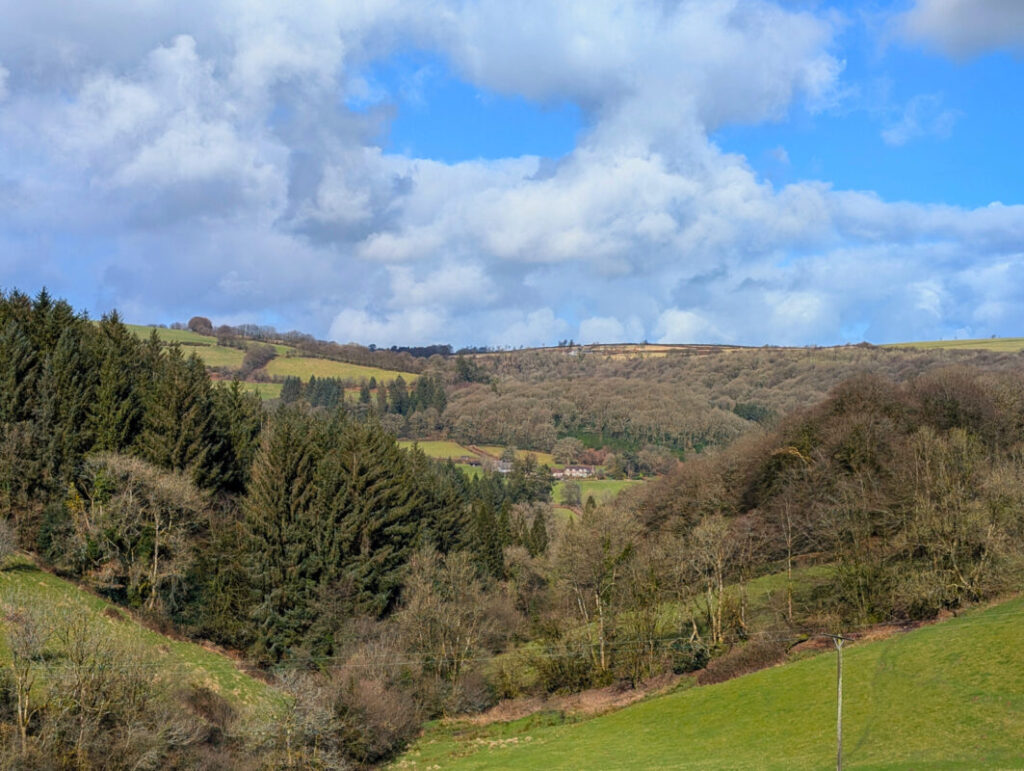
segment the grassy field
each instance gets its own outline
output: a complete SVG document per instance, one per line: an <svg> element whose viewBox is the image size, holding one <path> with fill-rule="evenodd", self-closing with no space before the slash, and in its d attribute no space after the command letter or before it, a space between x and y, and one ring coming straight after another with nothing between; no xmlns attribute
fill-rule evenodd
<svg viewBox="0 0 1024 771"><path fill-rule="evenodd" d="M269 375L281 377L294 376L307 381L311 376L340 378L358 381L368 381L371 377L380 382L389 382L396 379L399 375L408 383L412 383L418 378L417 374L394 371L319 358L305 357L280 357L271 361L265 368Z"/></svg>
<svg viewBox="0 0 1024 771"><path fill-rule="evenodd" d="M177 343L181 345L182 351L186 357L195 352L207 367L222 367L234 369L241 367L245 352L240 349L217 345L217 338L210 336L204 336L188 330L177 330L137 325L125 325L140 339L147 340L155 329L159 339L165 343Z"/></svg>
<svg viewBox="0 0 1024 771"><path fill-rule="evenodd" d="M212 336L201 335L190 330L177 330L166 328L129 324L125 327L142 340L147 340L153 331L156 331L158 339L166 343L176 343L199 346L212 346L217 344L217 339Z"/></svg>
<svg viewBox="0 0 1024 771"><path fill-rule="evenodd" d="M262 399L266 400L279 398L283 385L280 383L244 382L240 385L247 391L257 393Z"/></svg>
<svg viewBox="0 0 1024 771"><path fill-rule="evenodd" d="M158 662L157 671L177 680L206 686L222 695L243 715L253 719L264 719L271 717L284 707L283 697L266 684L241 672L230 658L192 643L177 641L154 632L134 622L121 610L121 618L107 610L114 606L66 581L37 569L25 560L17 566L0 572L0 599L18 596L37 606L57 608L64 606L82 610L92 615L104 627L104 635L116 641L141 643L146 651ZM5 630L0 622L0 666L6 666L9 659Z"/></svg>
<svg viewBox="0 0 1024 771"><path fill-rule="evenodd" d="M883 347L904 348L915 348L923 350L936 349L963 349L986 350L1001 352L1018 352L1024 350L1024 338L986 338L982 339L926 341L892 344Z"/></svg>
<svg viewBox="0 0 1024 771"><path fill-rule="evenodd" d="M516 449L516 457L522 459L528 455L533 454L540 465L556 466L553 454L540 451ZM479 445L480 450L499 459L506 449L504 446L486 445Z"/></svg>
<svg viewBox="0 0 1024 771"><path fill-rule="evenodd" d="M484 472L481 466L474 466L467 464L455 464L457 468L463 472L469 479L474 479L480 476Z"/></svg>
<svg viewBox="0 0 1024 771"><path fill-rule="evenodd" d="M623 490L644 482L637 480L602 480L584 479L582 480L575 480L581 489L581 502L585 503L589 496L593 496L596 503L600 504L611 500ZM561 502L565 481L560 481L554 484L552 492L552 499L556 504Z"/></svg>
<svg viewBox="0 0 1024 771"><path fill-rule="evenodd" d="M444 459L475 455L469 449L453 441L439 440L430 440L410 441L403 440L399 442L400 446L407 449L412 447L415 444L429 457L437 459Z"/></svg>
<svg viewBox="0 0 1024 771"><path fill-rule="evenodd" d="M476 769L673 769L823 769L835 764L835 654L827 653L711 686L685 689L583 722L567 724L559 714L538 715L513 723L479 727L462 724L434 726L393 768ZM853 644L844 651L844 767L851 769L1024 769L1024 652L1018 642L1024 623L1024 597L878 642Z"/></svg>

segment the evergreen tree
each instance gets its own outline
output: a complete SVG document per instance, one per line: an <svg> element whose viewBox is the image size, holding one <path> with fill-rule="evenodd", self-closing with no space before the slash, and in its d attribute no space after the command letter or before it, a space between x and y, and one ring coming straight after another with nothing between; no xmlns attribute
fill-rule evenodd
<svg viewBox="0 0 1024 771"><path fill-rule="evenodd" d="M211 399L214 420L218 434L226 439L222 453L222 475L213 486L231 493L244 493L258 445L259 435L263 417L262 403L256 394L244 391L239 381L233 380L229 385L219 384L212 390Z"/></svg>
<svg viewBox="0 0 1024 771"><path fill-rule="evenodd" d="M493 509L478 500L473 506L473 532L474 550L478 557L480 567L483 572L495 578L503 578L504 571L503 548L498 523Z"/></svg>
<svg viewBox="0 0 1024 771"><path fill-rule="evenodd" d="M142 390L144 379L142 347L138 340L121 322L115 311L102 319L99 325L97 352L99 367L93 401L89 406L87 422L97 450L122 452L135 442L142 423Z"/></svg>
<svg viewBox="0 0 1024 771"><path fill-rule="evenodd" d="M38 358L30 339L19 322L12 319L7 322L0 334L0 423L14 423L31 419L34 404L36 380L38 372Z"/></svg>
<svg viewBox="0 0 1024 771"><path fill-rule="evenodd" d="M92 350L85 345L85 334L79 322L65 327L54 349L46 359L40 380L35 431L42 482L52 490L57 490L68 472L77 467L85 453L93 445L87 418L90 406L93 402L98 369L95 365Z"/></svg>
<svg viewBox="0 0 1024 771"><path fill-rule="evenodd" d="M283 404L290 404L299 400L302 395L302 382L299 377L289 376L285 378L280 395L280 399Z"/></svg>
<svg viewBox="0 0 1024 771"><path fill-rule="evenodd" d="M314 619L316 591L319 580L313 558L313 538L322 536L314 515L316 466L321 450L316 440L314 423L307 413L297 408L284 406L271 420L263 434L253 467L249 489L243 504L246 566L257 603L251 614L256 625L254 651L258 657L272 661L280 660L302 639Z"/></svg>
<svg viewBox="0 0 1024 771"><path fill-rule="evenodd" d="M144 458L160 467L189 473L201 486L217 488L225 473L227 439L222 426L216 425L211 407L210 382L203 363L194 355L185 361L179 347L175 345L170 347L159 363L146 396L143 430L140 439L140 451Z"/></svg>

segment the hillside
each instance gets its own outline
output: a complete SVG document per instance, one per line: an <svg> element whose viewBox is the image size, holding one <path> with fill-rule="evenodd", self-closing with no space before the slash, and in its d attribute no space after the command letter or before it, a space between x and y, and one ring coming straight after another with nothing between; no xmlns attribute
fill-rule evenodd
<svg viewBox="0 0 1024 771"><path fill-rule="evenodd" d="M681 690L581 723L567 723L559 716L547 715L484 728L458 724L435 726L392 767L452 769L598 768L789 769L829 768L835 757L835 655L829 652L719 684ZM855 642L844 651L844 765L849 768L1016 768L1024 766L1024 652L1017 642L1024 617L1024 598L1020 598L877 642Z"/></svg>
<svg viewBox="0 0 1024 771"><path fill-rule="evenodd" d="M158 678L176 685L207 688L225 699L247 723L253 726L278 717L287 705L285 697L267 684L244 673L232 658L198 644L168 637L139 624L128 612L69 582L37 568L25 559L0 572L0 602L32 607L56 625L70 614L78 614L99 627L104 644L129 649L146 660ZM11 661L10 626L0 614L0 666L9 666Z"/></svg>

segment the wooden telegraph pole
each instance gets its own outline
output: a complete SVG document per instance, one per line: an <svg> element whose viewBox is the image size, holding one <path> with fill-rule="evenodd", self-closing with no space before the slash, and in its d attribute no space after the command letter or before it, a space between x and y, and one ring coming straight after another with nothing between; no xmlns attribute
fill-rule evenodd
<svg viewBox="0 0 1024 771"><path fill-rule="evenodd" d="M842 771L842 657L843 643L851 639L840 635L835 635L827 634L822 636L832 639L835 645L837 652L837 748L836 765L837 771Z"/></svg>

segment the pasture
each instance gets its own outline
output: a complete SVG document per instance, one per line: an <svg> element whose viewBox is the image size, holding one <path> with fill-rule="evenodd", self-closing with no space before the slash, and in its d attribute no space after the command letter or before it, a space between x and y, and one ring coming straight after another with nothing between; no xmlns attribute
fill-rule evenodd
<svg viewBox="0 0 1024 771"><path fill-rule="evenodd" d="M415 445L428 457L436 459L447 459L475 455L472 451L456 442L445 440L421 440L417 441L407 440L401 440L398 445L403 448L408 449Z"/></svg>
<svg viewBox="0 0 1024 771"><path fill-rule="evenodd" d="M589 496L594 496L595 503L602 504L611 500L624 490L644 483L640 480L583 479L574 481L581 487L581 503L585 503ZM560 481L554 484L552 492L552 499L556 504L561 502L566 481Z"/></svg>
<svg viewBox="0 0 1024 771"><path fill-rule="evenodd" d="M1017 352L1024 351L1024 336L1014 338L990 338L959 340L948 340L913 342L890 344L882 347L895 348L913 348L923 350L948 349L975 350L985 350L997 352Z"/></svg>
<svg viewBox="0 0 1024 771"><path fill-rule="evenodd" d="M557 465L552 454L547 452L531 450L516 449L515 453L517 458L522 459L529 455L533 455L539 465L547 465L553 467ZM506 449L504 446L494 445L480 445L479 449L483 452L495 458L500 458Z"/></svg>
<svg viewBox="0 0 1024 771"><path fill-rule="evenodd" d="M153 662L155 677L172 678L179 683L192 683L209 687L229 701L245 718L266 719L279 712L286 705L283 696L264 683L239 670L232 659L196 644L166 637L141 625L126 611L115 606L67 581L40 570L24 558L17 558L17 563L0 572L0 601L29 605L53 611L55 621L62 612L83 613L102 629L103 640L115 645L138 645ZM7 666L10 659L6 628L0 620L0 667Z"/></svg>
<svg viewBox="0 0 1024 771"><path fill-rule="evenodd" d="M401 376L407 384L414 383L418 376L417 374L384 369L313 357L286 356L272 359L263 370L272 377L297 377L306 382L312 375L318 378L337 378L361 382L367 382L372 378L381 383L387 383Z"/></svg>
<svg viewBox="0 0 1024 771"><path fill-rule="evenodd" d="M827 649L813 656L714 685L694 688L687 678L676 692L581 722L569 722L562 713L536 715L516 722L482 726L461 722L435 724L392 768L489 769L819 769L835 766L836 655ZM869 769L896 768L1003 769L1024 767L1024 652L1018 642L1024 616L1024 597L991 607L968 611L961 616L874 642L853 642L844 650L844 767Z"/></svg>

